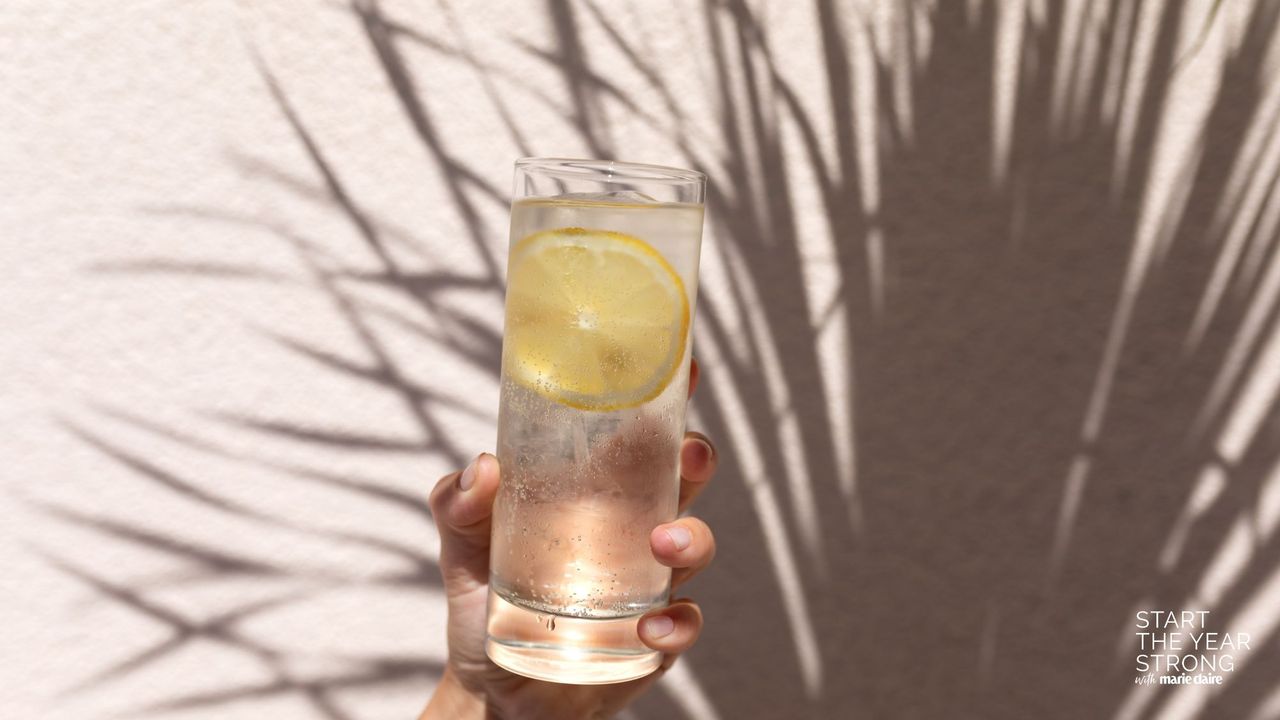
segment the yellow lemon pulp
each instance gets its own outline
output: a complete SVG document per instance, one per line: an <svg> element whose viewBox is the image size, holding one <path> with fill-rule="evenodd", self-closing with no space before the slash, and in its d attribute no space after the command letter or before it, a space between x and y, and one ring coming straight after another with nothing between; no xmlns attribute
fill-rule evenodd
<svg viewBox="0 0 1280 720"><path fill-rule="evenodd" d="M612 231L577 228L563 228L535 233L517 242L510 255L504 349L504 371L508 377L554 401L579 409L605 411L636 406L657 397L670 382L683 359L690 315L686 293L680 277L655 249L636 237Z"/></svg>

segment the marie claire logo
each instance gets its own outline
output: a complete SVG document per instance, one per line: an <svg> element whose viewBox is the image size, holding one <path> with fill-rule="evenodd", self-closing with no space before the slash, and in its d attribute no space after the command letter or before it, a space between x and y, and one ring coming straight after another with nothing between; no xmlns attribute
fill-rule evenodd
<svg viewBox="0 0 1280 720"><path fill-rule="evenodd" d="M1191 611L1141 610L1136 612L1136 623L1139 653L1136 657L1136 669L1140 674L1135 679L1135 684L1188 685L1222 685L1224 674L1234 671L1239 654L1250 650L1250 635L1242 632L1231 633L1212 631L1210 624L1210 610Z"/></svg>

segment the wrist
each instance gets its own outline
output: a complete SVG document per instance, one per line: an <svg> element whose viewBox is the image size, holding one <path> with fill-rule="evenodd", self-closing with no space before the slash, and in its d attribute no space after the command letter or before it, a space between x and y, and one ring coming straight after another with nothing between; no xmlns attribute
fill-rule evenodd
<svg viewBox="0 0 1280 720"><path fill-rule="evenodd" d="M481 720L485 719L486 703L483 695L466 688L455 674L451 665L446 665L445 671L430 700L419 720Z"/></svg>

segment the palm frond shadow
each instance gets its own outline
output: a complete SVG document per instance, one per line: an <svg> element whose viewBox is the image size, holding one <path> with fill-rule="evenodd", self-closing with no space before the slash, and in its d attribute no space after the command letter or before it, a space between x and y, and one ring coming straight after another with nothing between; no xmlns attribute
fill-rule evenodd
<svg viewBox="0 0 1280 720"><path fill-rule="evenodd" d="M1018 3L899 3L878 20L825 0L810 6L826 97L807 98L759 12L741 0L708 0L694 26L716 110L707 118L684 112L670 74L599 3L547 0L552 39L519 45L527 60L559 72L568 101L562 119L598 157L627 154L605 108L618 107L665 134L687 165L712 173L707 261L725 268L728 284L705 289L695 347L707 370L694 414L721 446L721 475L698 509L721 537L718 562L694 589L710 621L690 660L692 682L643 699L636 717L699 717L682 693L699 692L720 717L1242 717L1274 700L1280 646L1270 637L1211 699L1135 692L1129 647L1133 609L1209 606L1224 625L1263 598L1280 564L1280 534L1260 511L1265 494L1280 491L1280 415L1268 369L1280 360L1280 245L1277 241L1277 165L1265 152L1278 119L1264 69L1280 3L1259 1L1240 11L1238 41L1221 52L1221 81L1184 163L1167 173L1168 119L1182 99L1178 83L1211 48L1180 3L1080 10L1059 3L1006 16ZM445 141L426 77L415 77L405 56L410 50L465 62L483 81L494 112L522 154L546 150L504 104L499 89L515 81L468 49L466 17L447 10L448 41L361 0L350 7L410 127L440 174L475 252L478 273L404 266L401 253L430 256L410 230L367 213L262 58L262 78L311 165L313 180L244 155L230 158L257 180L342 213L378 268L350 268L286 223L191 206L149 209L259 228L288 244L356 339L357 356L312 346L265 323L257 329L283 352L397 397L415 421L413 438L331 431L311 423L207 413L205 419L276 442L428 456L457 468L476 447L449 432L447 413L484 414L459 396L413 379L379 328L385 322L438 348L440 364L460 363L497 378L498 318L465 316L438 299L457 290L499 299L502 194ZM293 692L310 699L319 717L343 717L333 699L352 686L423 682L439 665L391 657L341 674L176 699L161 710ZM146 543L190 558L192 572L163 582L198 582L221 573L275 576L288 570L66 507L46 511L122 542ZM399 487L237 453L108 408L97 416L193 448L420 513L420 498ZM81 438L184 500L286 526L290 520L239 506L81 427ZM262 268L140 260L90 270L118 277L170 272L222 282L298 283ZM145 605L147 585L129 591L69 568L111 600L141 607L181 638L210 631ZM409 544L351 535L342 539L411 560L415 569L386 583L436 583L431 557ZM85 681L99 684L164 656L167 644ZM644 111L627 87L648 87L665 105L664 115ZM603 41L627 64L601 72L591 54ZM211 621L222 642L264 653L231 631L234 621ZM398 294L414 313L383 309L364 290ZM828 296L812 293L815 262L835 278ZM1217 3L1205 21L1225 34ZM341 578L308 578L319 590Z"/></svg>

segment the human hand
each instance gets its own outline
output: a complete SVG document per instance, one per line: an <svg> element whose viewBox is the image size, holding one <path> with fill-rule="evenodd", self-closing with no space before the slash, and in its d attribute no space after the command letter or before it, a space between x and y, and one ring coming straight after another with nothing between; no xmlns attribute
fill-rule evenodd
<svg viewBox="0 0 1280 720"><path fill-rule="evenodd" d="M552 683L519 676L494 664L485 654L491 515L499 480L498 460L490 454L480 454L466 470L440 478L428 501L441 539L440 562L448 604L448 661L444 675L420 720L448 720L493 717L511 719L595 720L612 716L650 686L696 641L702 626L701 610L691 599L678 599L643 616L637 628L642 643L665 654L660 669L645 677L624 683L582 686ZM673 569L673 590L710 564L716 549L710 528L697 518L684 517L652 529L649 542L655 559ZM679 508L683 512L694 500L714 474L717 457L711 442L702 434L689 432L681 446ZM697 384L698 365L692 363L689 388L690 396Z"/></svg>

